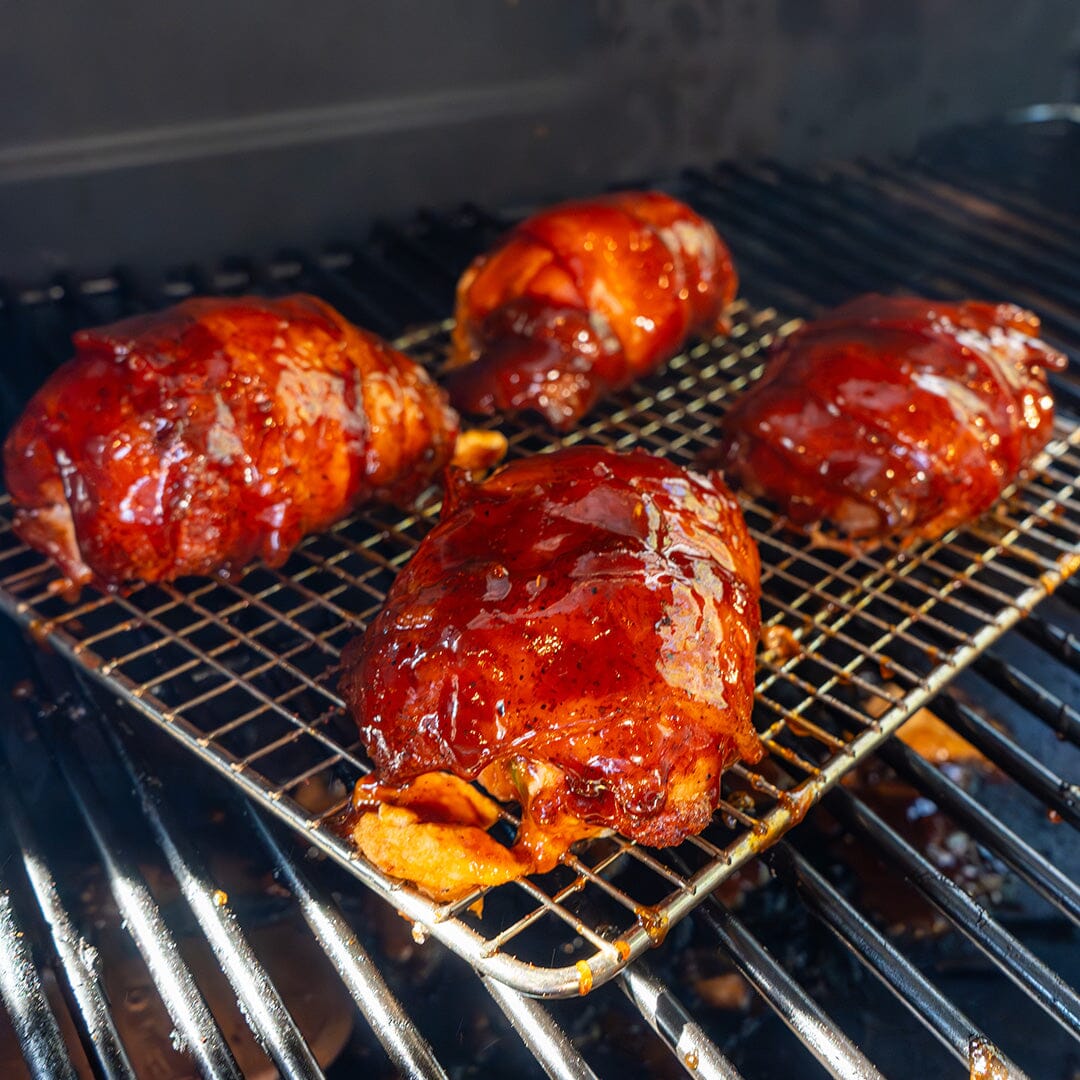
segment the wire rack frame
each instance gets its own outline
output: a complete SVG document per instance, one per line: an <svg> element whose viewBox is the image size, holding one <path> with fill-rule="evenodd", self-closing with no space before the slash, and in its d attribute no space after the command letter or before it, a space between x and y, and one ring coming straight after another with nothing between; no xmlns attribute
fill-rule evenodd
<svg viewBox="0 0 1080 1080"><path fill-rule="evenodd" d="M710 829L680 845L678 870L664 855L615 836L587 843L550 874L522 880L442 906L380 873L331 827L354 779L371 769L335 689L339 651L377 611L395 574L436 519L436 502L408 515L376 507L306 540L280 571L255 564L229 580L195 579L108 596L89 590L74 601L61 595L56 569L13 535L9 500L0 500L0 607L144 715L395 906L421 937L433 935L485 973L538 997L586 994L647 949L743 865L803 818L812 805L962 668L1080 566L1080 430L1061 421L1030 478L980 520L937 541L853 551L818 547L786 530L766 506L747 499L743 509L762 554L764 642L759 658L755 721L769 754L754 770L738 764L725 776L724 796ZM653 377L608 400L582 427L560 439L531 422L504 426L514 457L586 441L621 448L640 445L687 465L715 440L716 420L730 398L761 374L763 349L800 323L741 304L730 335L694 346ZM408 334L395 343L434 365L441 362L449 323Z"/></svg>

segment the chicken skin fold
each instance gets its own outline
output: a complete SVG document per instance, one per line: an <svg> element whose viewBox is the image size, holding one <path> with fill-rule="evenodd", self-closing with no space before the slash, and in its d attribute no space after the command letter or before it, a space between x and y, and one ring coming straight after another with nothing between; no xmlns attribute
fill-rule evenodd
<svg viewBox="0 0 1080 1080"><path fill-rule="evenodd" d="M1053 404L1046 372L1064 368L1066 358L1039 340L1038 317L1013 305L975 302L948 303L915 298L867 295L852 301L801 328L774 348L761 381L735 400L723 421L721 446L703 459L754 495L763 495L776 504L793 525L810 529L832 525L851 538L936 537L985 511L1027 469L1052 436Z"/></svg>
<svg viewBox="0 0 1080 1080"><path fill-rule="evenodd" d="M51 556L74 586L92 582L107 589L237 568L258 557L278 566L306 534L323 529L368 499L408 502L442 470L454 451L459 419L442 392L415 362L349 322L315 297L296 295L281 299L192 299L166 310L75 334L75 354L35 394L4 445L5 480L15 507L15 530L25 542Z"/></svg>
<svg viewBox="0 0 1080 1080"><path fill-rule="evenodd" d="M345 650L341 688L376 767L374 779L359 784L355 801L362 818L354 836L371 860L440 896L449 869L402 860L410 831L445 829L442 857L462 888L461 859L471 862L473 885L551 868L573 841L609 828L648 845L673 845L706 827L719 800L721 773L738 759L755 762L763 752L751 720L759 625L759 559L737 504L721 483L640 451L623 454L584 446L512 462L481 483L460 482L452 487L441 519L394 582L383 609L361 637ZM523 815L515 846L494 860L461 843L460 820L414 790L419 778L441 775L449 781L478 780L493 797L520 803Z"/></svg>
<svg viewBox="0 0 1080 1080"><path fill-rule="evenodd" d="M448 383L454 404L464 412L491 415L536 410L556 429L567 430L603 396L644 376L675 355L692 334L710 334L724 324L723 312L735 297L737 281L730 254L713 227L680 201L659 192L625 192L552 207L522 222L491 252L476 258L458 284L451 374Z"/></svg>

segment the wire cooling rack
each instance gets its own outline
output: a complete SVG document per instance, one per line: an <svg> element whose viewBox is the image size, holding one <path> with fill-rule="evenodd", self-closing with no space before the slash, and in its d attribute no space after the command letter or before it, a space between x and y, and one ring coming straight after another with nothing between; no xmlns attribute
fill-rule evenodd
<svg viewBox="0 0 1080 1080"><path fill-rule="evenodd" d="M783 529L769 509L751 500L743 506L762 555L765 637L759 660L755 721L769 754L754 770L738 764L725 775L723 800L711 826L671 854L612 837L586 843L554 871L441 906L367 864L330 826L357 778L371 768L335 689L340 650L377 611L393 578L435 520L437 506L407 515L381 508L357 515L306 541L279 571L255 564L231 580L193 579L110 597L88 590L74 603L57 591L57 571L14 536L7 497L0 501L0 606L189 748L197 756L391 902L413 924L416 937L435 936L482 971L532 995L555 997L588 992L664 936L670 927L804 815L821 796L960 669L1080 566L1080 430L1061 421L1033 476L980 520L937 541L853 553L818 547ZM717 418L732 396L760 374L762 350L799 322L742 305L730 336L694 346L660 373L608 401L577 430L561 439L529 421L504 426L514 457L581 442L642 447L687 465L715 440ZM442 323L396 342L434 364L442 357L449 326Z"/></svg>

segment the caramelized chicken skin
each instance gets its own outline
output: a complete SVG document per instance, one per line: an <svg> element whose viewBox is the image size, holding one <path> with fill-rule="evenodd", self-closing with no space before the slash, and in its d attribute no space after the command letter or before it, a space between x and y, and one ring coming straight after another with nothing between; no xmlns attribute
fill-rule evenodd
<svg viewBox="0 0 1080 1080"><path fill-rule="evenodd" d="M796 526L813 527L828 521L853 538L895 535L934 537L986 510L1032 461L1050 438L1054 415L1045 369L1062 369L1066 359L1038 339L1038 317L1011 304L951 303L870 295L852 301L800 329L776 347L760 382L736 400L724 420L720 448L706 458L755 495L767 495Z"/></svg>
<svg viewBox="0 0 1080 1080"><path fill-rule="evenodd" d="M487 414L538 411L556 428L567 429L609 391L623 387L673 357L691 334L714 332L738 287L729 252L711 225L680 202L660 192L626 192L555 206L517 225L495 250L476 259L458 283L453 363L461 368L449 378L452 400L462 411Z"/></svg>
<svg viewBox="0 0 1080 1080"><path fill-rule="evenodd" d="M439 772L481 782L493 796L522 804L522 823L513 852L520 873L551 867L574 840L608 827L649 845L671 845L704 828L718 802L721 772L740 758L756 762L763 751L750 721L759 623L759 560L737 505L721 483L639 451L625 454L585 446L512 462L481 484L454 484L441 520L399 575L374 623L346 650L341 688L376 766L377 781L360 785L355 798L359 809L386 802L388 788L404 792L416 778ZM441 895L439 870L396 861L391 871ZM388 853L408 850L404 832L387 848L358 829L354 837L372 860L388 868ZM469 851L474 884L507 872ZM446 813L419 811L405 800L417 824L446 822ZM460 846L447 849L447 865L460 863Z"/></svg>
<svg viewBox="0 0 1080 1080"><path fill-rule="evenodd" d="M324 528L366 499L410 500L446 465L454 448L459 420L442 393L415 362L350 323L317 298L299 295L281 299L190 299L171 309L75 334L76 354L35 394L4 446L5 480L16 508L15 529L26 542L52 556L72 583L118 586L135 581L158 581L241 566L257 556L279 565L305 534Z"/></svg>

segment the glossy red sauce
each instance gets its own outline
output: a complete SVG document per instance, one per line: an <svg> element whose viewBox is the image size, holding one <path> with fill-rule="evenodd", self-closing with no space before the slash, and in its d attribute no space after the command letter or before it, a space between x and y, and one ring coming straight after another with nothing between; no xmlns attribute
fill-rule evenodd
<svg viewBox="0 0 1080 1080"><path fill-rule="evenodd" d="M587 446L513 462L482 483L457 485L439 522L395 581L383 609L362 638L346 651L342 687L382 781L392 784L438 769L472 779L498 765L526 807L526 829L554 825L563 814L610 826L647 843L668 845L705 826L718 800L720 773L739 757L756 761L762 750L750 721L759 620L759 562L737 505L721 484L644 453L618 454Z"/></svg>
<svg viewBox="0 0 1080 1080"><path fill-rule="evenodd" d="M735 295L737 280L729 252L711 225L682 203L660 192L627 192L556 206L519 224L495 250L477 259L459 281L453 363L461 367L448 380L454 403L464 411L489 415L535 409L556 428L567 429L606 393L622 387L671 358L692 334L714 332Z"/></svg>
<svg viewBox="0 0 1080 1080"><path fill-rule="evenodd" d="M772 351L764 378L736 401L724 419L720 450L706 459L753 493L771 498L795 526L834 525L851 537L875 537L893 534L935 536L987 509L1047 443L1052 432L1053 406L1045 370L1063 368L1066 359L1038 339L1038 318L1010 304L954 303L866 295L801 328Z"/></svg>
<svg viewBox="0 0 1080 1080"><path fill-rule="evenodd" d="M4 446L5 480L17 509L14 527L23 539L53 557L72 582L119 586L136 580L155 581L237 567L257 557L279 565L306 533L322 529L367 498L406 500L423 488L450 458L458 420L440 391L413 361L346 321L328 305L310 296L280 299L192 299L170 309L74 335L76 354L35 394Z"/></svg>

